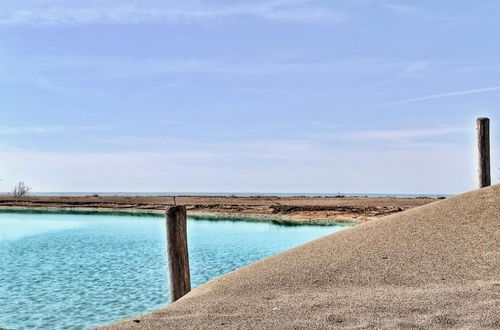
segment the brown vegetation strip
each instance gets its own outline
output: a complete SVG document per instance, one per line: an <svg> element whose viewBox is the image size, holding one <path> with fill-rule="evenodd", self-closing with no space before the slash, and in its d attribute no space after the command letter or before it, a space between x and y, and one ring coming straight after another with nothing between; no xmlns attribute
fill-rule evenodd
<svg viewBox="0 0 500 330"><path fill-rule="evenodd" d="M349 220L362 221L370 220L436 201L436 199L426 198L384 198L350 197L339 198L331 197L275 197L195 196L180 196L176 198L177 204L186 205L188 212L193 213L208 213L240 216L267 216L300 219ZM74 208L132 210L163 210L168 206L173 205L173 198L169 196L84 196L80 197L56 196L29 196L19 199L7 196L0 196L0 207L55 208Z"/></svg>

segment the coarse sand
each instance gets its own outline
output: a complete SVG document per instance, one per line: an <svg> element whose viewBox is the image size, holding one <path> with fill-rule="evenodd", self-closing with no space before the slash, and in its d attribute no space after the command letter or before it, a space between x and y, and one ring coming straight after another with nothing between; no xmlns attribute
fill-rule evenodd
<svg viewBox="0 0 500 330"><path fill-rule="evenodd" d="M111 329L141 328L146 329L295 329L356 328L440 329L445 328L476 329L500 329L500 184L368 222L322 238L258 262L215 279L197 288L170 306L146 315L130 318L111 325Z"/></svg>

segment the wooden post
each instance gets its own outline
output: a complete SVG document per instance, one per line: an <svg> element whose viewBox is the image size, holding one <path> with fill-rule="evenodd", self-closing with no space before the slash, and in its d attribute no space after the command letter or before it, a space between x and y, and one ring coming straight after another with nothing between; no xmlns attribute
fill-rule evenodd
<svg viewBox="0 0 500 330"><path fill-rule="evenodd" d="M490 162L490 122L488 118L478 118L477 121L478 150L479 152L479 187L481 188L486 187L491 185Z"/></svg>
<svg viewBox="0 0 500 330"><path fill-rule="evenodd" d="M179 299L191 290L189 263L187 237L186 212L186 206L173 206L166 209L166 218L168 254L169 264L171 301L172 303Z"/></svg>

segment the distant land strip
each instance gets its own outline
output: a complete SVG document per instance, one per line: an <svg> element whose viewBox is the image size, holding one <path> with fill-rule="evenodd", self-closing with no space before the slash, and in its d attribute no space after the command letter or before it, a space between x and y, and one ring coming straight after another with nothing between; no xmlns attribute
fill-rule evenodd
<svg viewBox="0 0 500 330"><path fill-rule="evenodd" d="M269 221L285 220L291 223L312 223L308 220L315 220L317 224L343 222L365 222L434 202L437 198L422 197L414 198L374 197L351 197L338 195L331 197L286 197L264 196L241 197L231 196L176 196L176 203L186 205L190 217L207 217L211 219L235 219L240 218ZM172 196L106 196L93 195L89 196L27 196L20 198L15 198L11 196L0 196L0 211L15 210L19 212L37 209L57 210L84 212L101 212L105 211L131 214L154 215L161 215L166 207L173 205L174 201Z"/></svg>

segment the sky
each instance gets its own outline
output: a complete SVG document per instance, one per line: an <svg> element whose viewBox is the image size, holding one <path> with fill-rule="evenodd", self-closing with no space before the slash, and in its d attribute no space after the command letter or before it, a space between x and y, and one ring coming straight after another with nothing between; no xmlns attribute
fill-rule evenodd
<svg viewBox="0 0 500 330"><path fill-rule="evenodd" d="M180 0L1 0L0 7L0 191L9 191L19 180L31 185L34 191L271 192L458 193L477 188L475 126L476 117L487 116L492 120L492 182L500 182L500 47L498 41L500 6L499 1L267 0Z"/></svg>

